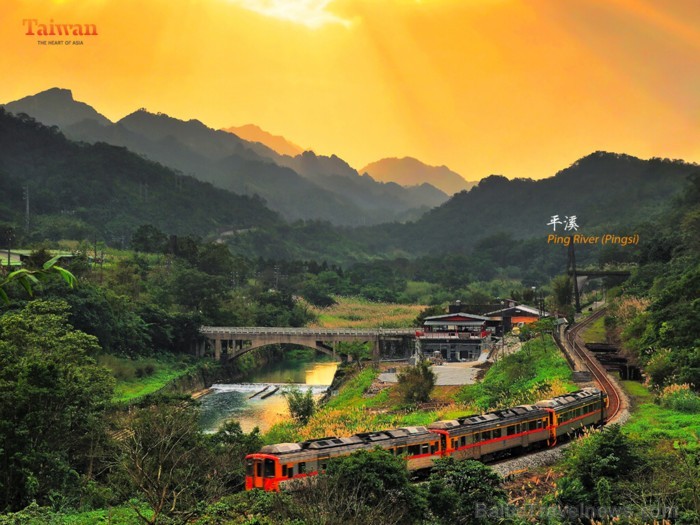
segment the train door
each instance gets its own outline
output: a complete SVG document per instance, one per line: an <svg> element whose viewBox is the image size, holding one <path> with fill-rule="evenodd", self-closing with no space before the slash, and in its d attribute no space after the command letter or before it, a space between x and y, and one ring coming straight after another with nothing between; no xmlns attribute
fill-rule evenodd
<svg viewBox="0 0 700 525"><path fill-rule="evenodd" d="M251 482L246 488L251 489L257 488L262 489L264 488L263 483L263 464L264 460L261 458L249 458L247 462L246 468L248 477Z"/></svg>

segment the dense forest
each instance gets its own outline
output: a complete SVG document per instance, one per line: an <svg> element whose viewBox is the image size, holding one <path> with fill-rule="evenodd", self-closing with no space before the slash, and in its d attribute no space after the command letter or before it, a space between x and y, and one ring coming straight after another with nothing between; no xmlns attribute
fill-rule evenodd
<svg viewBox="0 0 700 525"><path fill-rule="evenodd" d="M175 172L121 148L101 143L90 145L68 141L56 128L45 127L28 117L13 117L0 108L0 187L3 197L0 207L0 222L23 224L25 207L24 192L29 191L31 234L27 240L45 240L97 238L113 245L126 245L137 227L147 222L165 229L172 234L210 235L218 232L264 226L278 222L279 216L267 208L260 199L236 195Z"/></svg>

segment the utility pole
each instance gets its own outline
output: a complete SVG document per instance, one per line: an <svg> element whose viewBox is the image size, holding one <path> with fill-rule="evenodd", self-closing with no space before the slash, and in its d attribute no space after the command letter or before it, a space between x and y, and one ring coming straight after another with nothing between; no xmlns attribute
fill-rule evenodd
<svg viewBox="0 0 700 525"><path fill-rule="evenodd" d="M30 200L29 187L27 184L24 189L25 207L25 225L26 233L29 234L30 220Z"/></svg>
<svg viewBox="0 0 700 525"><path fill-rule="evenodd" d="M8 227L6 231L7 239L8 250L7 255L7 262L8 270L7 268L8 273L10 272L11 264L11 248L12 244L13 234L12 228Z"/></svg>

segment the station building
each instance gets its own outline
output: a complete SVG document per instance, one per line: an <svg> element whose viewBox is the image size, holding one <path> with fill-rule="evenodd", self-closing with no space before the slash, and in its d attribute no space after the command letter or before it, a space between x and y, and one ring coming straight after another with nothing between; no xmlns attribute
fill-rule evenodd
<svg viewBox="0 0 700 525"><path fill-rule="evenodd" d="M491 346L493 329L488 326L491 319L485 316L457 312L443 315L429 317L425 319L421 330L416 333L417 340L424 355L434 355L438 351L445 361L470 361L477 360L483 351Z"/></svg>

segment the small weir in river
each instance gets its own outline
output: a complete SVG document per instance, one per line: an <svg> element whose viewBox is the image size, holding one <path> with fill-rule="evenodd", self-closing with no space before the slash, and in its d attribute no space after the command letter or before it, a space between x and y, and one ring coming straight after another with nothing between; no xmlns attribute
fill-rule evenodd
<svg viewBox="0 0 700 525"><path fill-rule="evenodd" d="M310 387L314 396L319 397L328 390L333 378L338 364L333 361L316 361L282 360L263 368L246 378L246 382L230 384L213 384L211 393L201 398L201 425L206 432L214 432L226 422L232 420L239 421L244 432L250 432L256 425L263 433L276 423L287 420L289 416L286 400L282 394L286 388L296 387L305 392Z"/></svg>

